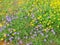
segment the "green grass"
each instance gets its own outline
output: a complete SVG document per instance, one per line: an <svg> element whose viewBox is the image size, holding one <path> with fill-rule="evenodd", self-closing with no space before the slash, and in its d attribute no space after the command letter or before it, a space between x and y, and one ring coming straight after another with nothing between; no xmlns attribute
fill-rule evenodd
<svg viewBox="0 0 60 45"><path fill-rule="evenodd" d="M6 40L7 42L10 41L9 38L13 37L12 42L13 42L17 45L18 41L21 40L22 40L24 44L26 44L32 42L32 45L52 45L50 44L54 45L53 44L54 41L56 45L60 45L60 34L59 36L60 32L60 6L59 8L60 3L57 4L55 4L57 0L56 1L52 0L47 1L49 0L21 0L19 3L19 0L14 1L16 0L1 0L0 3L0 28L4 29L0 31L0 40ZM8 20L7 21L6 16L7 16L11 17L9 18L12 19L9 23ZM4 37L4 34L7 34L5 35L9 34L9 36ZM44 40L44 39L46 39L45 43ZM60 0L58 0L59 2L60 2ZM3 27L6 26L6 28ZM16 34L13 33L17 32L16 33ZM48 37L45 36L48 35ZM20 38L19 40L17 39ZM49 42L52 41L51 43ZM9 30L10 28L10 32ZM41 33L42 31L42 35ZM53 6L50 6L51 5ZM32 37L34 38L31 38Z"/></svg>

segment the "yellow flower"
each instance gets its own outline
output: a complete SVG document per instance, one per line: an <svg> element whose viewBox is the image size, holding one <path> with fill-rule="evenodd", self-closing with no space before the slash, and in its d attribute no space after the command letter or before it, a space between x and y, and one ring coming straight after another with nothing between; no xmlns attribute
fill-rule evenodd
<svg viewBox="0 0 60 45"><path fill-rule="evenodd" d="M30 22L31 25L33 22Z"/></svg>
<svg viewBox="0 0 60 45"><path fill-rule="evenodd" d="M0 27L2 27L3 26L0 22Z"/></svg>
<svg viewBox="0 0 60 45"><path fill-rule="evenodd" d="M56 1L51 1L50 6L53 8L58 8L60 5L60 1L58 0L54 0Z"/></svg>
<svg viewBox="0 0 60 45"><path fill-rule="evenodd" d="M0 1L1 2L3 1L0 0Z"/></svg>
<svg viewBox="0 0 60 45"><path fill-rule="evenodd" d="M35 25L31 22L30 25L33 26Z"/></svg>
<svg viewBox="0 0 60 45"><path fill-rule="evenodd" d="M25 2L22 0L18 0L18 4L23 4Z"/></svg>
<svg viewBox="0 0 60 45"><path fill-rule="evenodd" d="M44 29L45 33L47 30L48 29Z"/></svg>
<svg viewBox="0 0 60 45"><path fill-rule="evenodd" d="M28 16L31 16L29 12L28 11Z"/></svg>
<svg viewBox="0 0 60 45"><path fill-rule="evenodd" d="M1 39L1 41L5 39L1 38L0 41Z"/></svg>
<svg viewBox="0 0 60 45"><path fill-rule="evenodd" d="M14 36L16 34L13 33L12 35Z"/></svg>
<svg viewBox="0 0 60 45"><path fill-rule="evenodd" d="M32 12L34 10L30 9L29 11Z"/></svg>
<svg viewBox="0 0 60 45"><path fill-rule="evenodd" d="M48 26L50 23L47 23Z"/></svg>
<svg viewBox="0 0 60 45"><path fill-rule="evenodd" d="M41 19L42 17L43 16L39 16L38 19Z"/></svg>
<svg viewBox="0 0 60 45"><path fill-rule="evenodd" d="M51 26L50 24L49 28L53 27Z"/></svg>
<svg viewBox="0 0 60 45"><path fill-rule="evenodd" d="M33 19L32 22L35 22L35 19Z"/></svg>
<svg viewBox="0 0 60 45"><path fill-rule="evenodd" d="M16 32L16 29L13 29L14 32Z"/></svg>
<svg viewBox="0 0 60 45"><path fill-rule="evenodd" d="M5 39L6 38L6 34L4 34Z"/></svg>
<svg viewBox="0 0 60 45"><path fill-rule="evenodd" d="M38 0L35 1L38 2Z"/></svg>
<svg viewBox="0 0 60 45"><path fill-rule="evenodd" d="M33 22L31 25L34 26Z"/></svg>

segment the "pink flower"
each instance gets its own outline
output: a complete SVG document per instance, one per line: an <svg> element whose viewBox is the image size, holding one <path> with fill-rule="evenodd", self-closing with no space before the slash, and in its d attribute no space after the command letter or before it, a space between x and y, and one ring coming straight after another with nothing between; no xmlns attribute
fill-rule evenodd
<svg viewBox="0 0 60 45"><path fill-rule="evenodd" d="M10 16L6 16L6 20L9 22L11 22L11 20L12 20Z"/></svg>

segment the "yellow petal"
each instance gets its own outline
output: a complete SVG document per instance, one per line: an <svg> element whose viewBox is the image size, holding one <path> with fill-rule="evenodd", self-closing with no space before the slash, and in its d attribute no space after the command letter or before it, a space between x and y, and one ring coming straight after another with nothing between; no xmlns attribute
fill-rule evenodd
<svg viewBox="0 0 60 45"><path fill-rule="evenodd" d="M0 22L0 27L2 27L3 26Z"/></svg>

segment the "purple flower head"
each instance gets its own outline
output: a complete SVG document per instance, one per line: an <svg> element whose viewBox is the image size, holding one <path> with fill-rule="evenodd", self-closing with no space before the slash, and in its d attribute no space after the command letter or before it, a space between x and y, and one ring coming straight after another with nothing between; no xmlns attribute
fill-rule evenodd
<svg viewBox="0 0 60 45"><path fill-rule="evenodd" d="M15 35L17 32L14 32Z"/></svg>
<svg viewBox="0 0 60 45"><path fill-rule="evenodd" d="M2 28L0 26L0 32L2 32Z"/></svg>
<svg viewBox="0 0 60 45"><path fill-rule="evenodd" d="M9 38L9 41L12 41L12 38Z"/></svg>
<svg viewBox="0 0 60 45"><path fill-rule="evenodd" d="M9 39L10 43L12 41L14 37L10 37Z"/></svg>
<svg viewBox="0 0 60 45"><path fill-rule="evenodd" d="M6 16L6 20L9 22L11 22L11 20L12 20L10 16Z"/></svg>
<svg viewBox="0 0 60 45"><path fill-rule="evenodd" d="M55 35L55 31L53 30L50 31Z"/></svg>
<svg viewBox="0 0 60 45"><path fill-rule="evenodd" d="M41 32L39 33L43 36L45 35Z"/></svg>
<svg viewBox="0 0 60 45"><path fill-rule="evenodd" d="M54 32L53 28L51 31L52 32Z"/></svg>

